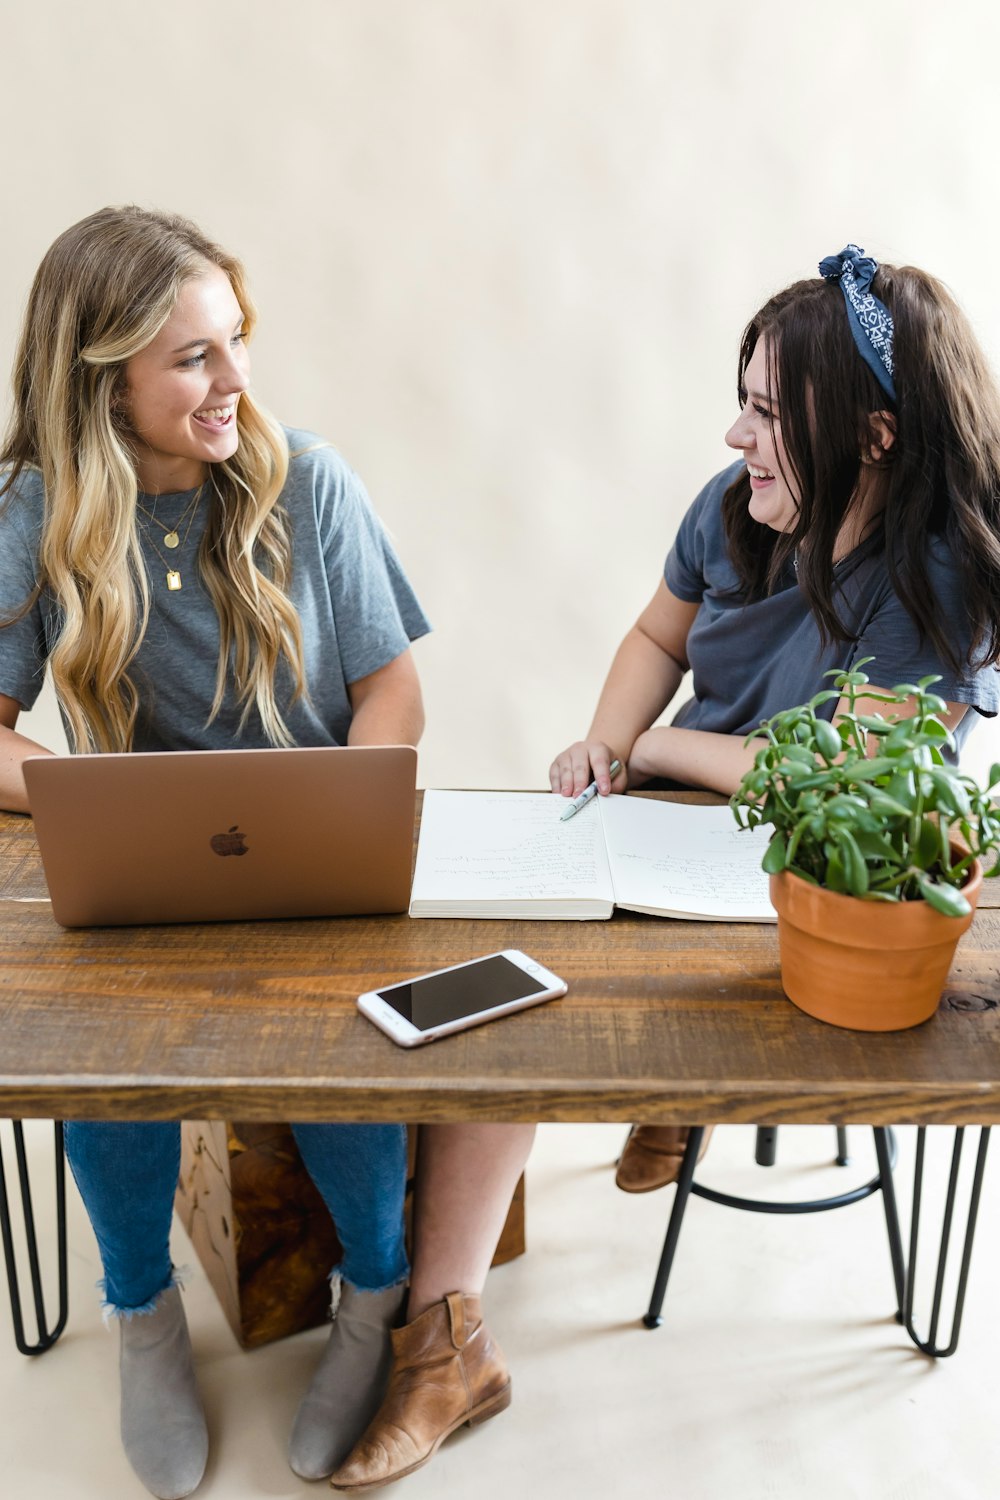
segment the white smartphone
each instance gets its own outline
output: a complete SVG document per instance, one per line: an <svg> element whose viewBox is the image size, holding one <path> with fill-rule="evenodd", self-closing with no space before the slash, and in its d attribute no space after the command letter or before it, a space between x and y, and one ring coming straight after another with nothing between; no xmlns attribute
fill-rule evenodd
<svg viewBox="0 0 1000 1500"><path fill-rule="evenodd" d="M471 961L422 975L404 983L360 995L357 1003L361 1012L401 1046L413 1047L567 993L567 983L519 950L506 950Z"/></svg>

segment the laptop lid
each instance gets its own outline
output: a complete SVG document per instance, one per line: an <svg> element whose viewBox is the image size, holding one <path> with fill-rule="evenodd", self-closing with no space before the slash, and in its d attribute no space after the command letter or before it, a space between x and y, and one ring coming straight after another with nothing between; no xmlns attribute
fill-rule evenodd
<svg viewBox="0 0 1000 1500"><path fill-rule="evenodd" d="M416 751L409 747L338 747L31 757L23 763L29 800L55 919L65 927L350 915L406 911L409 896L415 807Z"/></svg>

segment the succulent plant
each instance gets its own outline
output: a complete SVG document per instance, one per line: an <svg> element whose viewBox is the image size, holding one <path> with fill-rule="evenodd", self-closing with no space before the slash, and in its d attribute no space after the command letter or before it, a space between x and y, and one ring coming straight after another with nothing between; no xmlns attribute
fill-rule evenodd
<svg viewBox="0 0 1000 1500"><path fill-rule="evenodd" d="M854 671L826 673L834 682L805 704L776 714L746 738L766 741L729 803L742 827L772 824L774 831L762 864L770 875L786 870L813 884L870 901L897 902L924 898L943 915L966 915L971 908L960 890L976 857L981 859L987 876L1000 874L1000 858L990 860L1000 849L1000 812L990 795L1000 783L1000 764L993 764L986 789L945 759L943 751L955 745L941 717L946 703L931 691L938 676L896 685L891 692L873 691L863 667L874 659L868 657ZM855 707L862 697L884 704L887 714L859 714ZM820 713L824 706L843 698L848 706L831 721ZM890 713L912 699L917 710L904 717Z"/></svg>

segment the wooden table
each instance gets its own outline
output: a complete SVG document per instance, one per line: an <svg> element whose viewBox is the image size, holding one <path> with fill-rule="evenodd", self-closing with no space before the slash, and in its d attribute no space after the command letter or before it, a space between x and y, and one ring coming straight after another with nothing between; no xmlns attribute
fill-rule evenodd
<svg viewBox="0 0 1000 1500"><path fill-rule="evenodd" d="M610 1121L992 1125L1000 1120L1000 896L993 884L960 950L940 1010L931 1021L911 1031L884 1035L841 1031L806 1016L787 1002L780 988L776 932L768 925L679 922L618 912L609 923L420 920L392 917L63 931L51 918L30 819L0 814L0 1116L58 1118L427 1121ZM357 1012L359 992L505 947L521 947L569 982L566 998L414 1051L401 1050Z"/></svg>
<svg viewBox="0 0 1000 1500"><path fill-rule="evenodd" d="M769 925L680 922L618 912L610 922L417 921L406 916L64 931L51 918L30 819L0 815L0 1116L100 1119L174 1118L575 1121L919 1123L990 1124L1000 1119L1000 882L987 884L983 908L962 943L939 1014L914 1031L883 1035L841 1031L803 1015L786 1000L780 987L776 933ZM424 1048L401 1050L357 1012L359 992L508 946L521 947L568 981L567 997Z"/></svg>

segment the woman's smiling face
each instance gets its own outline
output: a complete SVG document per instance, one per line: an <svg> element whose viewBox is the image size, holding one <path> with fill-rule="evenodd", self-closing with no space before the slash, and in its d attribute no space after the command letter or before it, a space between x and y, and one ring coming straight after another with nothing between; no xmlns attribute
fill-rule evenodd
<svg viewBox="0 0 1000 1500"><path fill-rule="evenodd" d="M204 480L206 465L230 459L238 447L237 404L249 381L249 358L245 343L244 315L226 273L207 262L203 273L185 282L173 310L152 342L126 363L124 409L131 433L140 488L150 494L195 488Z"/></svg>
<svg viewBox="0 0 1000 1500"><path fill-rule="evenodd" d="M799 509L798 495L792 487L791 471L787 460L781 433L780 411L772 361L771 368L771 395L768 395L768 352L766 340L760 337L745 370L741 414L726 434L725 443L742 453L750 477L751 495L748 511L755 520L780 532L790 531L796 525Z"/></svg>

